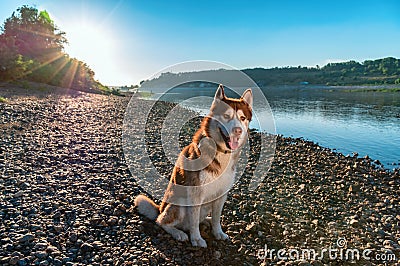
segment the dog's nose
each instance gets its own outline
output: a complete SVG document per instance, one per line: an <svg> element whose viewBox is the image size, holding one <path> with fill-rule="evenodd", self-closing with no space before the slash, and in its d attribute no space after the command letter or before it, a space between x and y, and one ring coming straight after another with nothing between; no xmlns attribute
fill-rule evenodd
<svg viewBox="0 0 400 266"><path fill-rule="evenodd" d="M242 129L240 127L237 127L233 128L233 133L236 135L241 135L242 133Z"/></svg>

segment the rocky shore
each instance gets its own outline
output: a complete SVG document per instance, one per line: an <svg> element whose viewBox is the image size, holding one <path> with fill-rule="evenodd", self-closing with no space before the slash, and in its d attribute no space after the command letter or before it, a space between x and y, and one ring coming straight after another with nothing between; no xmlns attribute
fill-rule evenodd
<svg viewBox="0 0 400 266"><path fill-rule="evenodd" d="M121 141L124 112L130 98L64 91L51 95L47 94L13 97L0 94L8 99L0 104L0 227L0 265L250 265L387 265L400 264L400 174L398 169L390 172L380 167L373 159L342 155L305 140L277 136L275 159L269 172L256 192L249 192L246 185L252 172L247 170L229 194L223 213L222 226L232 240L228 242L217 241L210 236L208 226L202 226L202 232L208 244L208 249L194 248L188 244L175 241L153 222L139 215L133 205L133 198L140 193L145 193L132 176L125 161ZM360 258L352 261L340 257L332 258L328 254L307 260L265 254L266 249L282 250L297 249L314 249L318 252L327 249L356 249L360 251ZM368 258L361 256L363 251L369 249ZM144 104L142 99L134 98L138 105Z"/></svg>

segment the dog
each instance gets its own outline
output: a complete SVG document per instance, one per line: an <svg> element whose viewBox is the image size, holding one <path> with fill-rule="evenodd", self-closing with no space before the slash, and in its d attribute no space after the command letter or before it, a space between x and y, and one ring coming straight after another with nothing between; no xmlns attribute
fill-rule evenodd
<svg viewBox="0 0 400 266"><path fill-rule="evenodd" d="M161 204L157 205L150 199L143 195L137 196L134 201L139 213L153 220L174 238L180 241L187 241L190 237L184 232L189 232L192 246L207 247L207 243L200 234L200 223L206 220L210 222L213 235L217 240L226 240L230 238L223 232L220 222L221 214L227 195L235 180L236 166L243 146L247 140L249 124L252 118L253 95L251 89L247 89L239 99L230 98L226 97L223 86L219 85L214 97L209 113L202 121L199 129L194 135L191 143L182 150L178 158L172 173L170 181Z"/></svg>

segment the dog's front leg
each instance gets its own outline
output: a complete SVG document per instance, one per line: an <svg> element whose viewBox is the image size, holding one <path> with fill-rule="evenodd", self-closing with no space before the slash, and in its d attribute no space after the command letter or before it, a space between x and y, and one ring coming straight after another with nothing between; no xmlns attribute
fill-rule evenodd
<svg viewBox="0 0 400 266"><path fill-rule="evenodd" d="M200 215L201 205L197 205L199 206L193 206L188 209L190 228L190 235L192 246L207 247L206 241L201 237L199 227L199 223Z"/></svg>
<svg viewBox="0 0 400 266"><path fill-rule="evenodd" d="M212 231L215 238L221 240L225 240L229 239L228 235L224 233L221 227L220 220L223 207L227 197L227 194L226 194L216 200L212 203L212 217L211 221Z"/></svg>

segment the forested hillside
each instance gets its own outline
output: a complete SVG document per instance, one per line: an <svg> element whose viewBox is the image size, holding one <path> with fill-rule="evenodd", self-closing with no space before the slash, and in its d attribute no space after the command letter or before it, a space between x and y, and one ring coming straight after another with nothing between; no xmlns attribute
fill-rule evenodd
<svg viewBox="0 0 400 266"><path fill-rule="evenodd" d="M271 69L260 68L244 69L242 71L255 81L259 86L284 85L312 84L313 85L367 85L400 84L400 60L392 57L373 60L367 60L361 63L360 62L352 61L337 63L330 63L322 67L304 67L300 66L296 67L270 68ZM179 84L188 80L198 80L198 81L231 79L233 70L225 70L221 69L217 70L182 73L163 73L159 78L144 82L147 87L159 87L165 84ZM241 87L244 84L236 84ZM196 82L198 84L205 82Z"/></svg>
<svg viewBox="0 0 400 266"><path fill-rule="evenodd" d="M400 60L392 57L387 58L372 60L367 60L361 63L354 61L335 63L330 63L320 68L319 66L313 67L291 67L267 69L259 68L243 70L260 85L271 85L292 84L305 83L323 85L368 85L391 84L400 84Z"/></svg>

